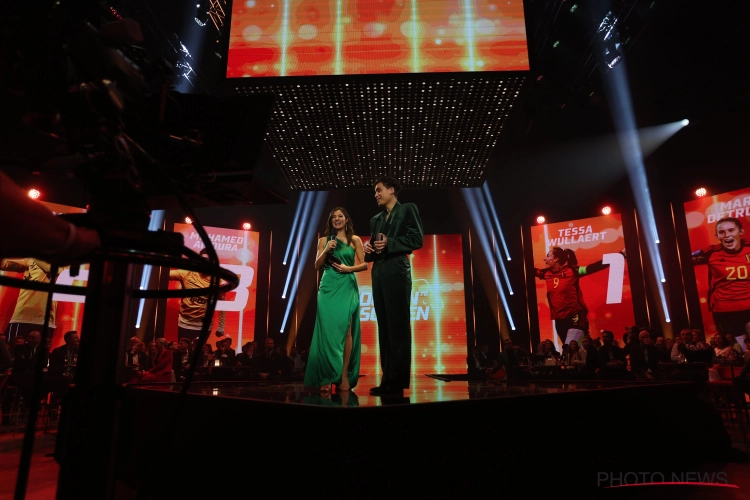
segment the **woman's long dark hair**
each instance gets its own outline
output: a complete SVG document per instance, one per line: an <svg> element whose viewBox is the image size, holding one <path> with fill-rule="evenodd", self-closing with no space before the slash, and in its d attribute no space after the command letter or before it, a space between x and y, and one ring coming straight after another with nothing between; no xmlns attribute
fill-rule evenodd
<svg viewBox="0 0 750 500"><path fill-rule="evenodd" d="M354 234L352 221L347 211L342 207L334 207L331 211L328 218L324 234L327 236L335 235L337 232L332 225L332 219L336 211L341 211L344 216L346 220L345 228L345 232L347 240L347 244L350 245L352 244L352 238Z"/></svg>
<svg viewBox="0 0 750 500"><path fill-rule="evenodd" d="M557 258L561 266L566 264L571 267L577 265L577 258L574 251L570 249L564 249L556 246L549 249L553 254L555 258Z"/></svg>

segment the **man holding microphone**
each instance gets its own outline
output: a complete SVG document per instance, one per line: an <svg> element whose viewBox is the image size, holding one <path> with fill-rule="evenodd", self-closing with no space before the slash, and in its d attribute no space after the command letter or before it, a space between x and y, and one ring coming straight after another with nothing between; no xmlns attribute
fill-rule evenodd
<svg viewBox="0 0 750 500"><path fill-rule="evenodd" d="M397 198L402 186L397 179L385 175L375 183L375 198L382 211L370 220L371 240L364 245L365 262L373 262L372 273L373 297L378 326L381 363L383 374L380 386L372 388L370 393L374 395L399 396L409 387L411 358L411 335L410 306L412 282L409 254L423 246L423 228L417 207L413 204L400 204Z"/></svg>

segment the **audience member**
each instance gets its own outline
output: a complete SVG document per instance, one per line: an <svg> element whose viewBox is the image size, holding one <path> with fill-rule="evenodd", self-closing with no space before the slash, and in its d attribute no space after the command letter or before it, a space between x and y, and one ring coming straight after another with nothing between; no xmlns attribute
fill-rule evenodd
<svg viewBox="0 0 750 500"><path fill-rule="evenodd" d="M232 338L225 336L217 343L219 349L214 354L214 360L219 360L220 366L225 367L230 367L235 366L235 362L236 352L231 347Z"/></svg>
<svg viewBox="0 0 750 500"><path fill-rule="evenodd" d="M299 353L297 347L293 346L290 352L290 357L293 361L292 376L292 380L301 380L304 378L304 374L306 366L306 361L303 360L303 356Z"/></svg>
<svg viewBox="0 0 750 500"><path fill-rule="evenodd" d="M627 368L625 356L623 349L614 344L614 336L611 331L603 330L601 336L602 342L602 346L598 351L599 368L602 379L609 380L622 380L627 379Z"/></svg>
<svg viewBox="0 0 750 500"><path fill-rule="evenodd" d="M660 357L658 351L653 342L648 331L643 330L638 334L639 342L634 344L630 349L630 361L632 374L639 380L656 380L658 377L658 372Z"/></svg>
<svg viewBox="0 0 750 500"><path fill-rule="evenodd" d="M142 373L141 378L141 382L173 382L174 376L172 372L173 360L172 352L168 348L168 341L162 337L155 340L155 354L152 368Z"/></svg>
<svg viewBox="0 0 750 500"><path fill-rule="evenodd" d="M53 350L50 354L48 372L51 375L68 377L68 383L74 374L77 364L79 348L79 337L77 331L69 331L64 334L65 344Z"/></svg>
<svg viewBox="0 0 750 500"><path fill-rule="evenodd" d="M272 337L267 337L264 344L264 349L257 353L258 359L256 363L258 375L265 381L273 371L278 362L278 356L274 349L274 341Z"/></svg>
<svg viewBox="0 0 750 500"><path fill-rule="evenodd" d="M190 368L191 354L191 340L188 338L181 338L178 343L178 350L173 353L173 369L175 377L175 382L184 382L187 374Z"/></svg>

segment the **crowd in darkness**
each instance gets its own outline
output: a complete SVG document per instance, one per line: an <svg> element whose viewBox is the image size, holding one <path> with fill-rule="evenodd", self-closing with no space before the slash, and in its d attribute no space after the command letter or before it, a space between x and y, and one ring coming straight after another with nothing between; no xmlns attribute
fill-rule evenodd
<svg viewBox="0 0 750 500"><path fill-rule="evenodd" d="M725 378L718 366L728 363L745 363L739 377L743 377L748 373L750 364L750 336L744 336L745 350L733 336L716 334L708 342L701 330L683 329L673 340L646 328L628 327L619 341L611 331L602 331L600 336L595 338L586 333L579 341L573 339L558 351L551 340L541 341L532 353L514 345L510 339L503 339L501 352L494 356L489 351L486 345L475 349L467 361L470 374L477 378L515 378L522 372L519 367L533 368L543 366L562 365L569 369L570 376L581 379L654 381L654 380L680 379L681 373L664 369L679 363L698 363L706 368L705 375L709 382Z"/></svg>
<svg viewBox="0 0 750 500"><path fill-rule="evenodd" d="M244 344L239 355L233 347L231 337L223 336L216 340L213 347L209 342L203 345L194 371L199 379L209 378L213 380L288 381L298 381L303 379L308 353L299 351L293 346L288 354L285 347L275 345L273 338L266 338L262 348L258 348L257 342L253 341ZM190 369L198 339L183 338L178 341L169 342L164 339L159 339L147 345L137 337L132 337L125 358L126 376L127 381L132 383L147 382L182 382Z"/></svg>

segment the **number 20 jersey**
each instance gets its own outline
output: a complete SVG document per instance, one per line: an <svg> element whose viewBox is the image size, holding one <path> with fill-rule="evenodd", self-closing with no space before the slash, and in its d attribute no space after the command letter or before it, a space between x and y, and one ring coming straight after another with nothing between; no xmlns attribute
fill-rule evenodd
<svg viewBox="0 0 750 500"><path fill-rule="evenodd" d="M702 251L708 258L710 288L709 297L709 304L711 312L730 312L746 310L750 309L750 246L744 245L737 254L728 252L720 245L714 245Z"/></svg>

